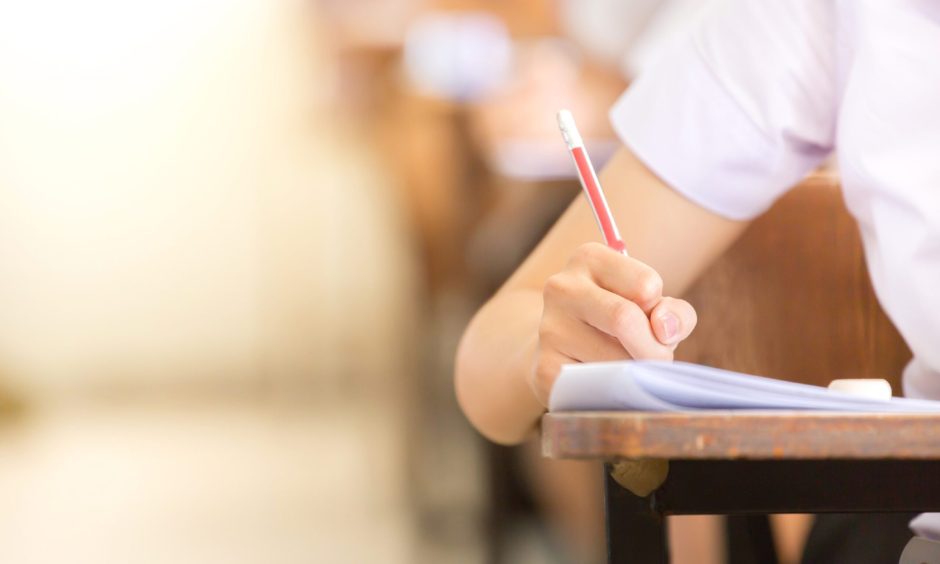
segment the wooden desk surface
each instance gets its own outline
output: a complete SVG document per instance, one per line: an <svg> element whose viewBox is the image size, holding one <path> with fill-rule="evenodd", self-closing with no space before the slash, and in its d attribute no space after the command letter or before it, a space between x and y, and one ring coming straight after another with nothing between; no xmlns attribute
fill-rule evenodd
<svg viewBox="0 0 940 564"><path fill-rule="evenodd" d="M704 411L677 413L627 412L579 412L546 414L542 420L542 452L547 457L615 460L621 458L710 459L719 460L744 459L940 459L940 414L869 414L865 413Z"/></svg>

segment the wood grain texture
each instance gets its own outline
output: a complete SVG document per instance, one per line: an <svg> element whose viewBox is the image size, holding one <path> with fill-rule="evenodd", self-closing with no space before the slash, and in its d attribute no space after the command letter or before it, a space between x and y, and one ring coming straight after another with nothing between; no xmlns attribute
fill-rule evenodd
<svg viewBox="0 0 940 564"><path fill-rule="evenodd" d="M555 458L588 458L612 460L623 458L714 459L940 459L940 414L865 414L853 413L704 411L691 413L609 412L582 412L545 415L542 420L542 446L544 455Z"/></svg>
<svg viewBox="0 0 940 564"><path fill-rule="evenodd" d="M747 229L740 239L700 277L685 296L698 311L699 323L691 337L676 350L676 359L809 384L824 385L837 378L884 378L890 381L895 395L901 395L900 373L911 355L902 339L881 309L870 284L857 226L845 207L837 180L831 176L814 175L792 190Z"/></svg>

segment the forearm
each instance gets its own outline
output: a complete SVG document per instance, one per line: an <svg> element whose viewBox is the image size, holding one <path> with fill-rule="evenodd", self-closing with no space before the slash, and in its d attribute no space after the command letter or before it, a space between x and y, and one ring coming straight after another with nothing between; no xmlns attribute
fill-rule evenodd
<svg viewBox="0 0 940 564"><path fill-rule="evenodd" d="M489 439L499 443L512 444L520 442L532 433L544 408L537 400L528 383L527 377L532 368L542 308L542 294L537 290L521 288L501 291L478 312L464 334L457 353L455 382L458 401L467 417L476 428Z"/></svg>

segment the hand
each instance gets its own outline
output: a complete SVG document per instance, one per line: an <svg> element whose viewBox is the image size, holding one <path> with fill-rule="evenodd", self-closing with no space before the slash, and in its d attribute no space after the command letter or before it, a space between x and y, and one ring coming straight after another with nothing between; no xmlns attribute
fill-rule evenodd
<svg viewBox="0 0 940 564"><path fill-rule="evenodd" d="M564 270L549 277L543 289L543 312L539 328L534 367L529 377L529 384L538 400L547 407L551 389L563 364L569 363L634 359L672 360L674 348L692 332L697 320L696 313L688 301L662 296L663 282L658 273L646 264L618 253L598 243L588 243L577 248Z"/></svg>

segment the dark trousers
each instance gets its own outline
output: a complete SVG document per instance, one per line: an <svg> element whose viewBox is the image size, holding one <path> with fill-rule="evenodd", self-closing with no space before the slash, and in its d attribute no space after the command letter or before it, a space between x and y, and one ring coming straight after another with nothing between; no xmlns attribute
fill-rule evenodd
<svg viewBox="0 0 940 564"><path fill-rule="evenodd" d="M905 546L914 534L908 529L908 523L915 514L884 513L880 514L821 514L816 516L804 550L802 564L896 564ZM727 533L728 564L777 564L770 525L767 516L749 516L729 516L726 521Z"/></svg>
<svg viewBox="0 0 940 564"><path fill-rule="evenodd" d="M917 514L907 513L885 513L883 514L822 514L817 516L808 538L803 559L803 564L895 564L908 541L912 538L913 534L907 524Z"/></svg>

